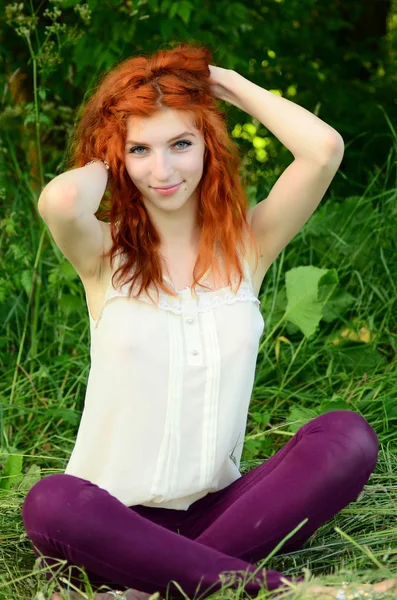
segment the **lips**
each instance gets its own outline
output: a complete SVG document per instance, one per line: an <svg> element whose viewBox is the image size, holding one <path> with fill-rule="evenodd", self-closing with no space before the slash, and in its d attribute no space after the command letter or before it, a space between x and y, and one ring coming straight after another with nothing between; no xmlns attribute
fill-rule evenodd
<svg viewBox="0 0 397 600"><path fill-rule="evenodd" d="M165 189L163 188L153 188L155 192L159 195L164 196L170 196L176 193L180 188L182 184L182 182L176 185Z"/></svg>
<svg viewBox="0 0 397 600"><path fill-rule="evenodd" d="M169 186L163 187L154 187L154 189L165 190L170 189L179 185L181 185L179 184L183 182L180 182Z"/></svg>

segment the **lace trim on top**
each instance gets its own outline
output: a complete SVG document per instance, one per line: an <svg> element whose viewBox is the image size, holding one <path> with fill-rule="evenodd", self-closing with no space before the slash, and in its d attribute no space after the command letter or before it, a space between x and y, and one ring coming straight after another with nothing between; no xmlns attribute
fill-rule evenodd
<svg viewBox="0 0 397 600"><path fill-rule="evenodd" d="M197 297L196 305L198 312L206 312L224 304L233 304L238 301L252 301L257 302L260 306L260 302L253 292L250 282L246 280L242 280L241 284L236 293L231 292L230 286L213 291L196 291ZM181 314L183 310L182 300L179 296L175 298L166 295L160 290L158 307L165 310L169 310L177 314Z"/></svg>
<svg viewBox="0 0 397 600"><path fill-rule="evenodd" d="M225 304L233 304L239 301L252 301L260 305L260 300L254 295L252 284L248 261L243 261L244 276L236 293L233 292L230 285L217 290L195 289L194 296L197 312L206 312ZM143 290L138 298L130 298L145 302L161 309L170 311L176 314L182 314L184 303L184 290L177 290L178 296L174 297L166 294L161 290L158 291L158 303L154 303L146 291ZM121 285L120 289L115 289L110 280L107 292L97 320L92 319L97 327L101 317L105 306L110 299L117 297L129 297L128 290L131 283ZM233 284L237 285L238 279L236 275L232 275ZM151 296L156 300L157 294L156 290L151 290ZM139 285L135 283L134 292L139 290ZM120 255L117 255L117 269L119 265ZM209 282L206 277L200 284ZM167 277L163 277L171 283Z"/></svg>

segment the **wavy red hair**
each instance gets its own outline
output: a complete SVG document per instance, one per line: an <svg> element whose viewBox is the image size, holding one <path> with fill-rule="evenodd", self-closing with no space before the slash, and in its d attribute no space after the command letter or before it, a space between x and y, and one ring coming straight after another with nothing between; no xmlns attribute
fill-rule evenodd
<svg viewBox="0 0 397 600"><path fill-rule="evenodd" d="M164 283L159 251L160 237L149 217L139 191L131 180L125 166L126 119L131 116L150 117L161 109L168 108L193 115L195 127L202 133L207 152L200 187L198 223L200 230L199 254L193 272L194 290L209 267L220 273L220 264L213 250L217 242L224 261L228 284L232 286L230 277L232 271L238 274L238 287L243 277L243 270L236 248L240 249L243 255L247 253L246 233L252 244L258 261L258 249L254 235L246 217L248 202L239 174L241 159L238 151L227 130L225 115L218 107L216 99L211 95L209 82L210 72L208 65L213 63L212 54L208 48L198 43L181 43L171 49L162 49L150 56L143 55L127 59L100 78L95 91L86 104L72 138L70 168L77 168L94 159L105 159L109 164L109 180L103 208L96 213L101 220L110 220L113 247L102 257L109 257L112 270L115 255L119 251L128 258L112 275L112 284L117 274L119 282L134 271L127 283L131 283L128 295L133 296L133 288L140 277L140 287L137 296L152 285L175 297L175 292Z"/></svg>

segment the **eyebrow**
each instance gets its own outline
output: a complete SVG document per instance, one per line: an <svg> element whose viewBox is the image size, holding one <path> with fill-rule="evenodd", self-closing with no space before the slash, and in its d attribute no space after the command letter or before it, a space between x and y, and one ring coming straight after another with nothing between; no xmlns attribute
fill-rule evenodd
<svg viewBox="0 0 397 600"><path fill-rule="evenodd" d="M168 143L173 141L183 136L191 136L195 137L196 136L192 133L188 132L184 132L168 140ZM139 142L131 140L127 140L126 143L127 144L145 145L149 145L143 142Z"/></svg>

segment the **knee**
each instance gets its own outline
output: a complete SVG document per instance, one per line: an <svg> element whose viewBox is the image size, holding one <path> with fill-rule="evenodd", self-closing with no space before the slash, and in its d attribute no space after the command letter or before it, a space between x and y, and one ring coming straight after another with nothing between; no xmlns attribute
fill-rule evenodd
<svg viewBox="0 0 397 600"><path fill-rule="evenodd" d="M22 518L25 528L28 533L32 531L40 533L48 530L51 525L56 525L57 522L63 522L66 516L67 509L72 507L72 501L82 484L84 484L85 480L66 474L61 473L47 476L42 479L32 486L28 492L23 503L22 510Z"/></svg>
<svg viewBox="0 0 397 600"><path fill-rule="evenodd" d="M320 428L322 435L328 439L335 439L341 444L343 444L344 452L351 458L364 465L371 472L375 468L378 458L378 437L375 431L369 424L366 419L356 412L344 410L336 410L321 415L311 422L314 429Z"/></svg>

